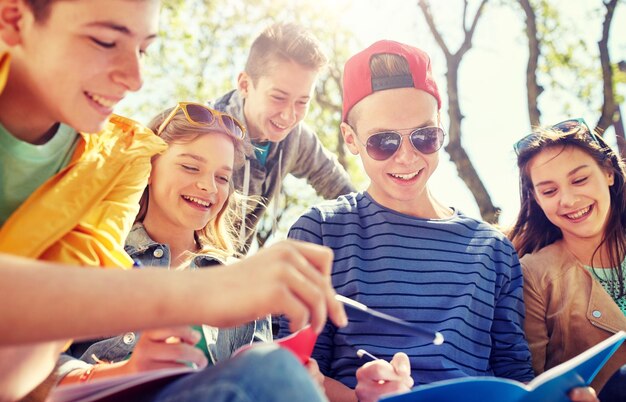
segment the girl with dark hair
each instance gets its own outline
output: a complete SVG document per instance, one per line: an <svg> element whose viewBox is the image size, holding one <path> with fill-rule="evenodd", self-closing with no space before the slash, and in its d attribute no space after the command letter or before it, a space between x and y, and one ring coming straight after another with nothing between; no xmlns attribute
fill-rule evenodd
<svg viewBox="0 0 626 402"><path fill-rule="evenodd" d="M625 172L623 163L602 137L594 133L582 119L573 119L558 124L548 129L540 129L525 137L515 144L520 175L521 208L516 222L509 235L520 257L524 275L524 296L526 307L525 329L532 356L534 371L538 374L575 356L620 330L626 330L626 302L624 281L626 248L626 196L624 192ZM626 346L622 346L598 374L592 385L597 390L601 390L613 372L626 363ZM617 379L600 394L601 401L611 400L606 397L622 380Z"/></svg>

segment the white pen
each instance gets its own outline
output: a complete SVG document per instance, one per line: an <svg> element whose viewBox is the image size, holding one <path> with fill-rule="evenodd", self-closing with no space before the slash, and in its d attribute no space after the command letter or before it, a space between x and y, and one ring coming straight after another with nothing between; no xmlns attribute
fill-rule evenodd
<svg viewBox="0 0 626 402"><path fill-rule="evenodd" d="M363 349L358 349L356 353L359 358L364 358L362 357L366 356L373 360L378 360L380 359L369 352Z"/></svg>

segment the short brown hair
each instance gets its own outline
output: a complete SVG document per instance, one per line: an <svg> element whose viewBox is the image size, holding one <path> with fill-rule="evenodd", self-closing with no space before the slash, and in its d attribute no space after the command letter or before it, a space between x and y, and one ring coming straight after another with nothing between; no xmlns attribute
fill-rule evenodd
<svg viewBox="0 0 626 402"><path fill-rule="evenodd" d="M319 70L328 63L328 59L319 42L312 33L297 24L291 23L275 23L265 29L254 41L251 47L245 68L246 73L255 81L266 73L271 66L271 62L278 60L295 62L305 67L315 70Z"/></svg>

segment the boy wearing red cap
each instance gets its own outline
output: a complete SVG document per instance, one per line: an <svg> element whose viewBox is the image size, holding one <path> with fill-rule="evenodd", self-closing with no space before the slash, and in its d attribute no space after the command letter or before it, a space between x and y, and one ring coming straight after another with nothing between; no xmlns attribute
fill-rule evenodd
<svg viewBox="0 0 626 402"><path fill-rule="evenodd" d="M523 311L521 270L514 249L504 236L486 224L438 202L428 190L428 180L437 167L444 134L440 126L440 96L432 74L429 56L419 49L392 41L380 41L352 57L345 65L341 130L348 149L360 157L371 182L367 191L340 197L337 201L314 207L294 224L288 236L332 247L335 253L332 280L337 292L373 308L411 322L425 329L443 334L446 342L438 346L366 323L353 323L340 331L328 324L319 338L314 355L326 377L330 399L356 391L361 401L383 393L410 389L412 382L423 383L464 376L495 375L526 382L533 377L528 347L522 329ZM383 359L391 359L399 376L381 384L357 380L356 371L363 364L354 353L360 347ZM406 355L393 356L395 351L403 351Z"/></svg>
<svg viewBox="0 0 626 402"><path fill-rule="evenodd" d="M334 252L332 282L338 293L378 310L408 321L426 330L443 334L445 342L440 345L367 322L352 322L341 330L329 323L320 335L313 355L326 378L325 387L330 400L376 400L385 393L408 391L413 385L466 376L499 376L525 382L533 377L528 346L523 333L524 304L522 298L522 274L516 253L506 237L485 223L438 202L429 191L428 181L437 167L444 136L440 120L441 101L427 54L417 48L391 41L380 41L349 59L344 70L342 133L349 151L360 156L371 183L366 191L347 195L313 208L298 220L290 230L289 237L329 246ZM355 352L361 347L382 359L362 365ZM287 333L284 320L281 324L281 335Z"/></svg>

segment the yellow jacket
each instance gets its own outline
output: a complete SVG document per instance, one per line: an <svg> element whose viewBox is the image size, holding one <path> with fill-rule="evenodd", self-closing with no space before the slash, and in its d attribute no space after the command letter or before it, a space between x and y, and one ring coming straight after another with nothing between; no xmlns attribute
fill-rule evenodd
<svg viewBox="0 0 626 402"><path fill-rule="evenodd" d="M124 242L138 211L138 202L146 185L151 167L151 157L166 149L166 144L148 129L129 119L113 115L101 132L94 134L81 134L81 139L69 164L35 191L10 217L0 229L0 252L38 259L79 265L128 268L133 264L123 248ZM4 87L8 74L9 56L0 54L0 93Z"/></svg>

